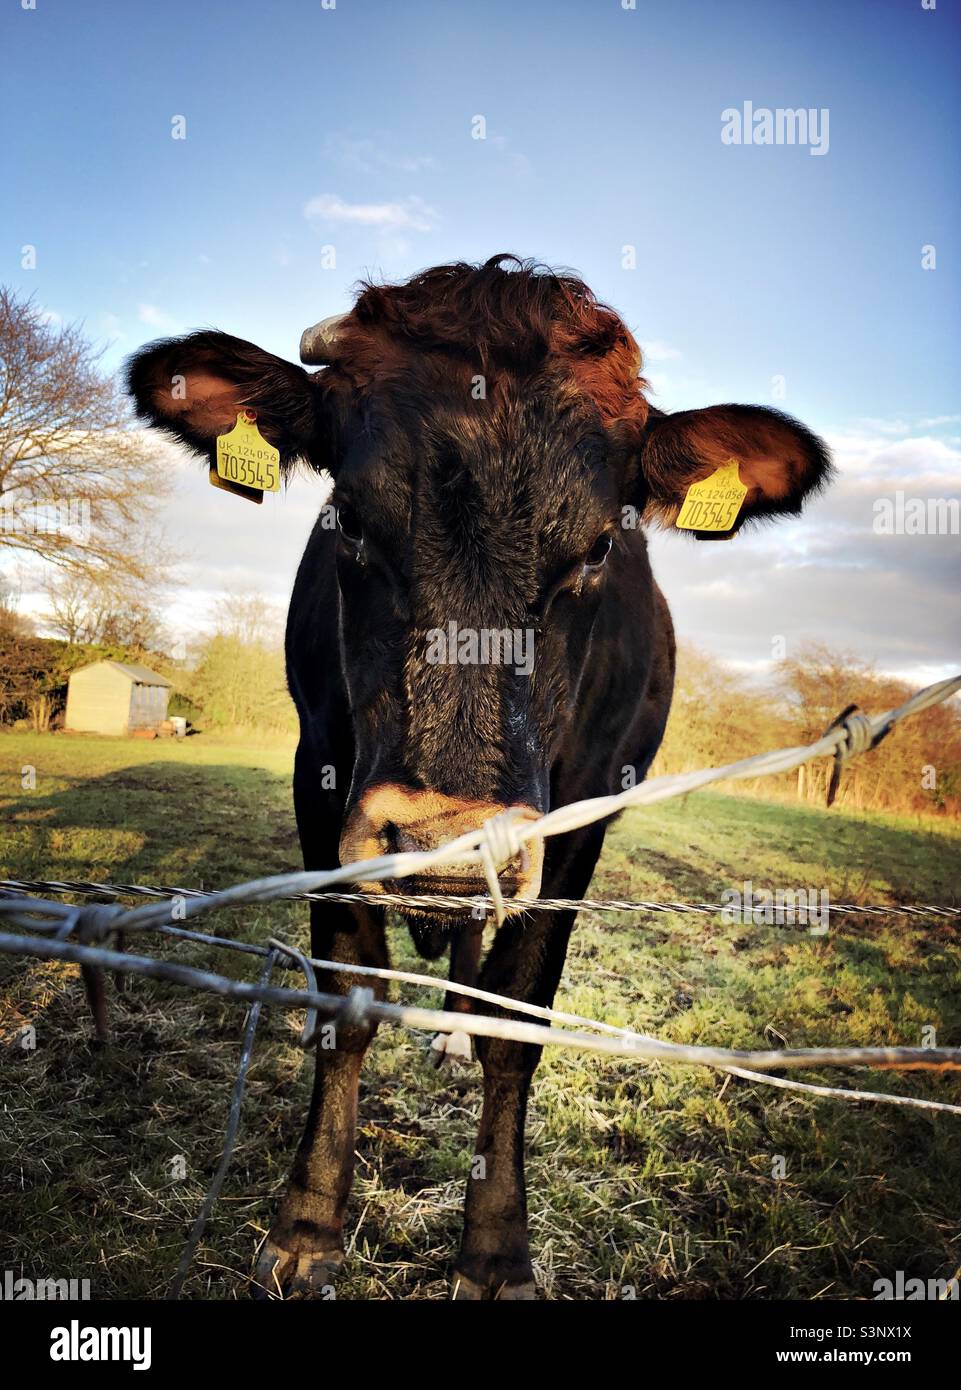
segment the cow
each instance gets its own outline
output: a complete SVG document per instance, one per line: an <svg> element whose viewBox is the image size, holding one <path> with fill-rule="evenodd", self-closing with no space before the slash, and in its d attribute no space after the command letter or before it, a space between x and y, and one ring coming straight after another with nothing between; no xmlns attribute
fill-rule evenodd
<svg viewBox="0 0 961 1390"><path fill-rule="evenodd" d="M298 461L334 478L335 529L322 513L305 549L292 594L286 636L287 681L301 721L292 790L305 869L321 870L395 852L432 849L504 813L524 825L553 808L616 791L645 777L661 741L672 698L675 646L669 609L652 575L644 527L673 524L690 487L733 459L746 493L725 539L752 522L794 513L830 476L825 444L800 423L775 409L729 403L667 413L649 402L639 346L621 318L576 277L506 255L476 265L457 263L429 269L400 284L363 283L350 312L304 333L300 355L314 373L223 332L204 331L147 345L128 364L127 382L139 415L210 460L215 441L246 409L276 451L285 477ZM402 910L419 953L435 959L450 945L452 977L517 1000L552 1005L576 912L511 907L514 899L583 897L604 843L606 822L528 844L497 865L505 909L484 960L479 922L427 903ZM331 1284L344 1259L343 1229L352 1174L360 1070L376 1025L355 1021L338 1028L336 1049L318 1048L312 1101L287 1188L261 1252L254 1285L290 1296L314 1296ZM524 1181L525 1112L539 1047L479 1037L476 1050L483 1074L482 1113L451 1292L459 1300L535 1298ZM311 903L312 954L341 963L386 968L385 907ZM360 884L367 893L484 895L488 885L477 866L438 865L403 881ZM461 659L460 641L437 647L447 632L529 637L533 659L508 640L493 659ZM330 972L318 987L346 996L358 978Z"/></svg>

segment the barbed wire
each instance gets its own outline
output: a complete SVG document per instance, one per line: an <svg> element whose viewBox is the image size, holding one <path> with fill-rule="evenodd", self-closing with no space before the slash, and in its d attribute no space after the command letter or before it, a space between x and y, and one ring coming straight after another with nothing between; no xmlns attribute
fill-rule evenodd
<svg viewBox="0 0 961 1390"><path fill-rule="evenodd" d="M393 981L439 990L488 1003L507 1011L595 1031L630 1040L657 1041L644 1034L576 1014L507 997L473 986L415 972L307 957L297 949L274 938L270 939L269 948L169 925L155 929L158 933L204 945L265 957L273 950L291 957L314 986L314 978L307 968ZM942 1104L882 1093L833 1091L828 1088L813 1088L821 1094L856 1098L865 1098L924 1108L945 1108ZM304 1029L304 1039L312 1041L315 1030L309 1017ZM791 1081L783 1084L790 1089L811 1090L810 1086ZM934 1062L938 1060L930 1048L924 1048L924 1057ZM770 1077L751 1073L754 1080L773 1083ZM177 983L185 983L175 973L167 977ZM445 1029L438 1026L437 1031L466 1031L462 1029ZM55 927L61 919L57 915L51 925ZM5 937L0 934L0 951Z"/></svg>
<svg viewBox="0 0 961 1390"><path fill-rule="evenodd" d="M904 1070L961 1071L961 1048L788 1048L772 1050L728 1049L668 1042L640 1034L598 1036L506 1019L396 1004L374 998L372 991L354 989L347 996L239 981L183 964L55 939L0 934L0 952L69 962L188 985L199 990L252 1003L258 999L288 1009L308 1009L335 1021L347 1011L352 1023L396 1023L418 1031L464 1032L469 1035L538 1045L554 1045L630 1059L712 1067L723 1070L732 1065L743 1065L759 1071L849 1066ZM505 996L489 996L507 1010L520 1003ZM961 1107L925 1101L925 1105L961 1113ZM353 967L331 962L336 969L350 973Z"/></svg>
<svg viewBox="0 0 961 1390"><path fill-rule="evenodd" d="M425 908L484 914L493 910L493 898L482 895L302 892L280 894L273 901L338 903L391 908ZM722 903L621 899L513 898L509 900L512 908L523 911L543 910L552 911L587 910L596 912L665 914L672 915L718 915L732 912L731 905ZM168 898L209 897L217 890L166 886L68 880L0 879L0 892L73 894L115 898L126 897ZM828 913L881 917L892 915L961 919L961 907L941 904L867 904L830 902L823 908L799 901L788 904L789 910L801 917L811 915L816 918ZM744 907L744 912L762 914L769 910L763 903Z"/></svg>

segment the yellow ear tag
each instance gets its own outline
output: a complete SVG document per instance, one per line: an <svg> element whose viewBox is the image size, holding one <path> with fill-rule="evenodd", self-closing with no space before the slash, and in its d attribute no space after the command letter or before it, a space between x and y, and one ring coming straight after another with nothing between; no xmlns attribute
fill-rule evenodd
<svg viewBox="0 0 961 1390"><path fill-rule="evenodd" d="M693 484L689 488L674 526L680 529L713 532L729 532L734 525L748 489L740 480L738 459L730 458L723 463L707 478Z"/></svg>
<svg viewBox="0 0 961 1390"><path fill-rule="evenodd" d="M238 414L235 426L227 434L216 437L216 470L210 469L210 481L213 485L260 503L264 491L276 492L280 490L280 453L261 434L256 423L256 416L253 411L243 411Z"/></svg>

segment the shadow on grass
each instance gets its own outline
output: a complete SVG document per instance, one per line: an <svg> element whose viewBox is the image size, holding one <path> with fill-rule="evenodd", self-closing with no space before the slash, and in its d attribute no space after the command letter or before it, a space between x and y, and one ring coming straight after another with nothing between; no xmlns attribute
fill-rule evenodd
<svg viewBox="0 0 961 1390"><path fill-rule="evenodd" d="M219 1157L244 1022L243 1005L132 976L121 998L108 979L109 1044L98 1048L75 966L3 956L0 960L0 1088L11 1110L0 1139L0 1248L29 1274L63 1273L93 1278L93 1297L156 1297L164 1292L200 1198ZM212 888L301 866L288 777L234 764L190 765L159 761L126 766L96 777L65 776L62 788L46 794L25 791L0 799L0 877L36 880L81 880ZM246 1215L265 1211L265 1190L278 1185L305 1113L306 1059L293 1045L295 1025L278 1012L262 1020L245 1106L241 1148L232 1168L227 1199L214 1218L231 1228L226 1247L216 1254L242 1289L254 1246ZM301 940L308 920L304 903L282 903L223 911L197 924L202 930L260 943L274 931ZM150 936L148 944L128 935L127 951L177 958L231 976L254 979L260 964L249 956ZM27 1023L35 1028L35 1047L23 1048L16 1040ZM208 1283L194 1267L193 1286L200 1293ZM182 1161L187 1177L178 1180L173 1161ZM112 1252L107 1270L100 1252Z"/></svg>
<svg viewBox="0 0 961 1390"><path fill-rule="evenodd" d="M125 767L101 776L71 778L68 787L46 795L25 791L1 804L3 812L0 859L3 876L37 879L114 879L121 882L158 881L189 887L224 887L235 881L301 867L289 778L260 769L230 765L192 765L158 762Z"/></svg>

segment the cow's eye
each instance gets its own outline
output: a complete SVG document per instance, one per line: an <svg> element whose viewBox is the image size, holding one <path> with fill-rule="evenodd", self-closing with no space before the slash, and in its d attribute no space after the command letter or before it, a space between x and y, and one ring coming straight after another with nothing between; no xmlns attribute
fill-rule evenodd
<svg viewBox="0 0 961 1390"><path fill-rule="evenodd" d="M585 568L590 570L599 569L605 564L612 547L612 536L607 533L603 533L597 539L585 558L584 563Z"/></svg>
<svg viewBox="0 0 961 1390"><path fill-rule="evenodd" d="M337 510L337 520L339 532L345 540L354 545L359 545L363 539L363 528L361 520L352 507L345 505L340 505Z"/></svg>

